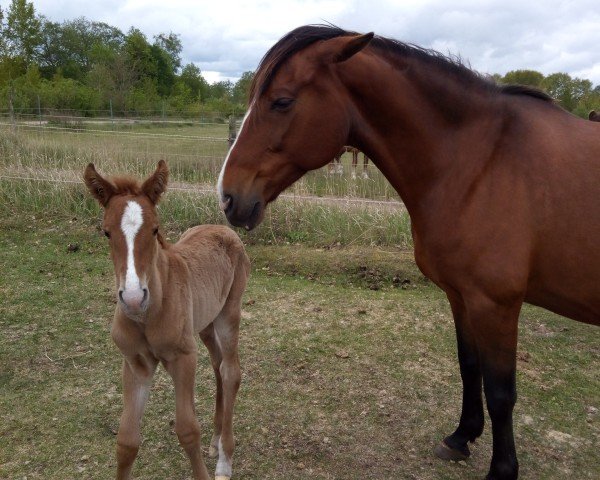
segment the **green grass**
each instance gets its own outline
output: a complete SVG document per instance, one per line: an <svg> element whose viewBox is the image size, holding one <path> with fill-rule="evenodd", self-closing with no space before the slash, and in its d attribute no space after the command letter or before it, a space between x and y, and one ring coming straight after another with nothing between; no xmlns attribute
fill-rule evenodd
<svg viewBox="0 0 600 480"><path fill-rule="evenodd" d="M316 248L282 242L276 245L248 245L254 268L245 298L240 343L243 378L234 421L237 443L234 465L234 479L480 479L485 475L491 454L489 422L467 465L446 464L433 458L432 447L455 427L460 407L460 379L456 362L454 328L445 297L419 274L409 252L403 249L362 246ZM24 210L0 211L0 297L0 412L0 478L19 479L111 478L114 474L115 433L121 409L120 356L109 337L109 323L114 305L114 280L105 240L93 226L96 213L90 203L82 202L77 218L55 214L48 197L39 197L40 204ZM597 479L599 464L600 418L590 407L600 408L598 328L569 321L539 309L525 307L521 319L518 384L519 398L515 412L515 432L523 479ZM173 388L163 369L158 371L143 424L144 439L134 471L135 479L189 479L190 469L169 423L174 417ZM201 348L197 378L197 412L203 428L203 445L209 445L214 383L206 352ZM67 244L79 244L78 252L68 253ZM173 224L172 237L184 226Z"/></svg>
<svg viewBox="0 0 600 480"><path fill-rule="evenodd" d="M256 244L290 244L301 243L312 246L333 247L350 245L411 246L410 221L407 212L400 208L368 207L331 203L323 204L281 199L268 207L265 220L261 226L252 232L239 231L245 242ZM13 216L25 211L37 216L67 218L98 219L97 226L101 217L100 209L82 183L57 183L31 180L25 181L0 178L0 215ZM200 195L195 192L168 191L158 208L164 230L174 236L183 230L200 223L225 223L224 216L219 209L216 194Z"/></svg>
<svg viewBox="0 0 600 480"><path fill-rule="evenodd" d="M34 125L17 127L14 133L7 125L0 125L0 175L31 170L79 172L89 162L95 163L101 172L111 175L122 174L143 175L153 169L160 158L168 161L173 181L207 185L215 185L228 148L227 137L227 125L135 124L113 127L109 124L86 124L77 129L51 125L38 127ZM397 195L385 178L373 165L369 163L369 178L352 178L349 153L341 157L344 168L343 174L330 173L327 167L309 173L290 188L290 192L300 195L333 196L384 200L397 199ZM358 171L362 173L362 155Z"/></svg>

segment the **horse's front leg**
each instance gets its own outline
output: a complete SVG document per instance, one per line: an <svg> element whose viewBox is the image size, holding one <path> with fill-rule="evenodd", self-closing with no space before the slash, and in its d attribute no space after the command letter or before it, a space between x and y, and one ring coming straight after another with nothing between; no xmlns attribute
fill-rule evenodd
<svg viewBox="0 0 600 480"><path fill-rule="evenodd" d="M518 331L518 318L522 302L517 300L510 304L505 300L502 305L485 298L478 298L467 305L467 315L477 340L487 406L492 425L493 445L493 454L487 480L514 480L518 478L518 464L514 441L512 412L516 401L516 355Z"/></svg>
<svg viewBox="0 0 600 480"><path fill-rule="evenodd" d="M172 360L164 363L166 369L174 381L176 401L176 412L175 431L181 445L190 459L194 480L209 480L209 475L204 462L201 450L201 433L194 406L195 397L195 376L197 360L197 352L195 350L189 353L179 355Z"/></svg>
<svg viewBox="0 0 600 480"><path fill-rule="evenodd" d="M445 460L452 460L456 461L465 459L471 454L467 442L472 442L482 434L484 426L484 417L482 397L482 376L476 340L471 327L466 317L466 312L462 299L449 294L448 298L450 302L454 319L456 332L458 357L463 388L462 407L459 424L455 432L448 436L436 447L435 452L437 456Z"/></svg>
<svg viewBox="0 0 600 480"><path fill-rule="evenodd" d="M140 425L150 388L153 375L157 364L157 360L149 356L136 355L123 361L122 374L124 407L117 437L117 480L130 480L133 463L137 455L141 441Z"/></svg>

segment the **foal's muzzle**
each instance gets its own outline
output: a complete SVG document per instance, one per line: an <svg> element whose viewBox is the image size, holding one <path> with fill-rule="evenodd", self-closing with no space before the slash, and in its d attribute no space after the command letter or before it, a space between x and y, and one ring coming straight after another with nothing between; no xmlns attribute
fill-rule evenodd
<svg viewBox="0 0 600 480"><path fill-rule="evenodd" d="M261 222L264 205L262 201L253 196L246 199L241 196L236 196L230 193L223 193L221 200L221 207L230 223L235 226L244 228L247 230L252 230Z"/></svg>
<svg viewBox="0 0 600 480"><path fill-rule="evenodd" d="M138 289L120 289L118 295L120 303L124 308L126 313L136 315L143 313L148 308L149 292L147 287L143 287Z"/></svg>

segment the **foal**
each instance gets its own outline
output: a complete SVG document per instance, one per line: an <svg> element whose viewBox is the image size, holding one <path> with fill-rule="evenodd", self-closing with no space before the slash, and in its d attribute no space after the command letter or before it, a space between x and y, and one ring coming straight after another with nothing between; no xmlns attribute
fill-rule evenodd
<svg viewBox="0 0 600 480"><path fill-rule="evenodd" d="M217 385L214 430L209 451L210 456L218 456L216 480L227 480L231 477L234 442L232 430L233 406L241 378L238 354L238 337L242 297L251 268L240 238L229 228L216 225L197 226L186 231L177 243L170 246L160 234L156 206L167 185L168 171L166 163L161 160L155 172L140 185L137 181L125 178L105 179L97 173L93 164L87 166L84 176L87 187L104 209L103 230L109 240L117 287L117 305L111 331L112 338L124 356L122 371L124 407L117 438L117 479L129 479L141 440L140 424L155 369L160 361L174 381L176 400L175 432L191 463L194 479L206 480L210 478L202 457L200 428L195 413L194 398L197 345L194 335L198 333L209 351Z"/></svg>

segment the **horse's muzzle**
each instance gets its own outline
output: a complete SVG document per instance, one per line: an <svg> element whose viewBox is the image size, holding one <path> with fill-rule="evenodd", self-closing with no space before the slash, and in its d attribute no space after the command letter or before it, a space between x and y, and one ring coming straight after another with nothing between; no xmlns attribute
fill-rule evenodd
<svg viewBox="0 0 600 480"><path fill-rule="evenodd" d="M264 207L263 202L255 197L245 199L240 196L235 196L231 194L224 193L221 200L221 206L228 220L232 225L250 230L256 227L261 222Z"/></svg>
<svg viewBox="0 0 600 480"><path fill-rule="evenodd" d="M127 314L138 315L144 313L148 306L149 294L148 288L143 287L138 289L120 289L118 293L119 300L124 309Z"/></svg>

